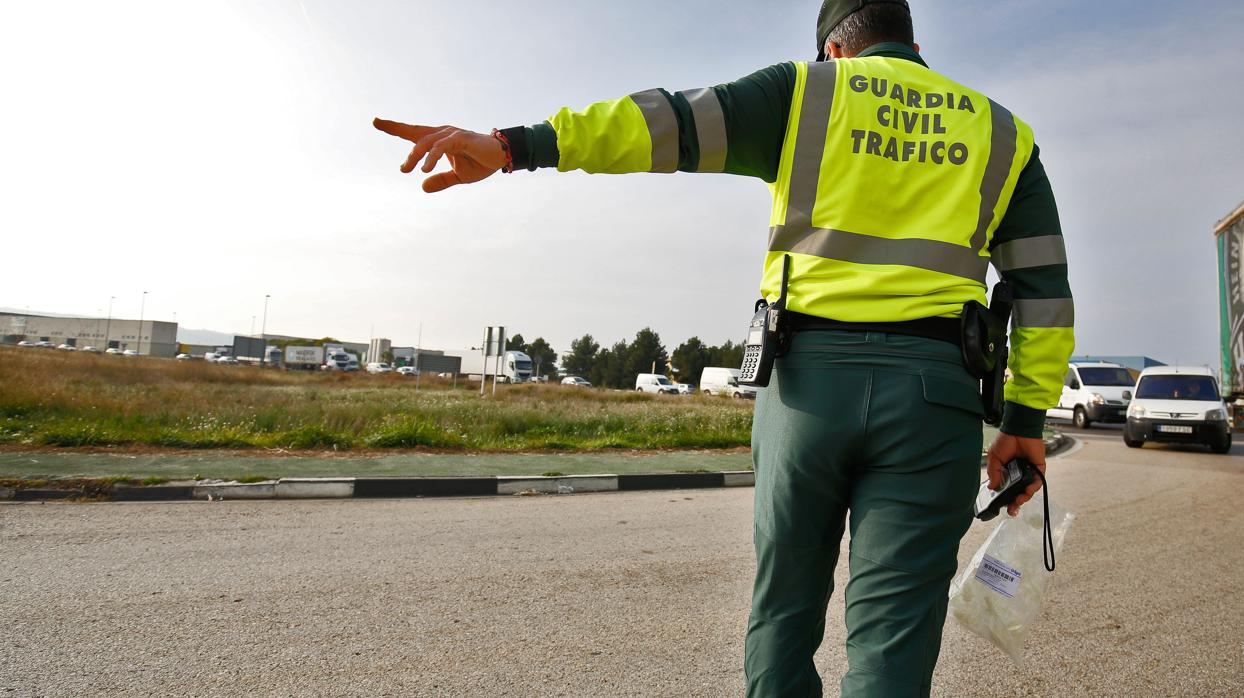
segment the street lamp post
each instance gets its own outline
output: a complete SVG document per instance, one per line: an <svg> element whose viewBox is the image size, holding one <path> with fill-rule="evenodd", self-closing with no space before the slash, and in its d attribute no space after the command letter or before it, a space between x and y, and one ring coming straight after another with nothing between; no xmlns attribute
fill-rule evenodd
<svg viewBox="0 0 1244 698"><path fill-rule="evenodd" d="M145 309L145 299L147 292L143 290L140 308L140 317L138 329L138 337L137 335L138 346L137 351L140 356L142 355L142 340L143 324Z"/></svg>
<svg viewBox="0 0 1244 698"><path fill-rule="evenodd" d="M267 353L266 348L266 318L270 294L265 294L263 317L261 328L261 340L264 345L261 351L261 368L265 365Z"/></svg>
<svg viewBox="0 0 1244 698"><path fill-rule="evenodd" d="M115 296L110 296L110 299L108 309L108 315L106 324L105 339L105 348L104 346L105 353L110 347L109 343L110 333L110 326L113 303Z"/></svg>

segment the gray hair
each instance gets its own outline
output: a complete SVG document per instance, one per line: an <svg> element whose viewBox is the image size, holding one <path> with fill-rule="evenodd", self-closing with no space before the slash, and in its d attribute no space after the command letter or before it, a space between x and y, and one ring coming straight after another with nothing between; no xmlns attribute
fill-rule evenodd
<svg viewBox="0 0 1244 698"><path fill-rule="evenodd" d="M868 4L860 10L846 17L828 36L827 42L837 44L849 55L855 55L873 45L884 42L899 42L910 46L914 44L914 35L911 15L906 7L893 3Z"/></svg>

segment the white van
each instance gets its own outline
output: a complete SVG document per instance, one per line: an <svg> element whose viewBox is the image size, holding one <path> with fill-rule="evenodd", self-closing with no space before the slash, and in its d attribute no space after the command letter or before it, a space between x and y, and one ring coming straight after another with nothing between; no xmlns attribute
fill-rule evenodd
<svg viewBox="0 0 1244 698"><path fill-rule="evenodd" d="M1139 448L1147 441L1206 444L1214 453L1223 454L1230 452L1232 442L1227 407L1220 394L1216 379L1208 368L1160 366L1148 368L1141 373L1135 394L1128 411L1123 437L1127 447Z"/></svg>
<svg viewBox="0 0 1244 698"><path fill-rule="evenodd" d="M1088 429L1093 422L1125 423L1128 406L1132 400L1135 381L1127 369L1117 364L1102 362L1080 362L1069 365L1061 395L1057 406L1047 411L1047 417L1071 420L1077 428Z"/></svg>
<svg viewBox="0 0 1244 698"><path fill-rule="evenodd" d="M365 369L368 373L375 374L379 374L392 372L392 367L386 362L367 362Z"/></svg>
<svg viewBox="0 0 1244 698"><path fill-rule="evenodd" d="M635 388L636 391L662 394L678 394L678 388L671 380L662 374L638 374L636 379Z"/></svg>
<svg viewBox="0 0 1244 698"><path fill-rule="evenodd" d="M738 380L741 369L720 367L705 367L701 374L699 386L702 393L708 395L725 395L735 398L743 398L754 399L757 394L757 388L750 386L740 386Z"/></svg>

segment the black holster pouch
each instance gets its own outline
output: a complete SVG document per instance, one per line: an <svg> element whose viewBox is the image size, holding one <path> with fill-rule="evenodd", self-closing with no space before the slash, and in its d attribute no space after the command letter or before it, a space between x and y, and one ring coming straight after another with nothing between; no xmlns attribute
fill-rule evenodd
<svg viewBox="0 0 1244 698"><path fill-rule="evenodd" d="M970 301L964 305L961 317L961 345L964 363L970 375L981 381L985 423L995 427L1001 423L1004 400L1003 387L1008 359L1007 331L1013 304L1013 293L1010 285L1000 281L993 289L989 308L976 301Z"/></svg>

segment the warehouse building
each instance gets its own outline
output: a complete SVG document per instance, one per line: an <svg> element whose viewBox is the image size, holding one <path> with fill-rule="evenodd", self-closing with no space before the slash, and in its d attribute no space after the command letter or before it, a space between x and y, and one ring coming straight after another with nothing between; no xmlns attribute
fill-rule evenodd
<svg viewBox="0 0 1244 698"><path fill-rule="evenodd" d="M15 344L22 341L49 342L57 346L64 344L80 349L90 346L102 350L113 348L123 351L134 350L140 354L171 358L177 354L177 323L152 320L133 320L116 318L52 316L5 312L0 314L0 343Z"/></svg>
<svg viewBox="0 0 1244 698"><path fill-rule="evenodd" d="M415 347L392 347L395 366L416 366L420 372L433 375L445 373L457 376L461 373L461 357L457 356L446 355L443 350L419 349Z"/></svg>

